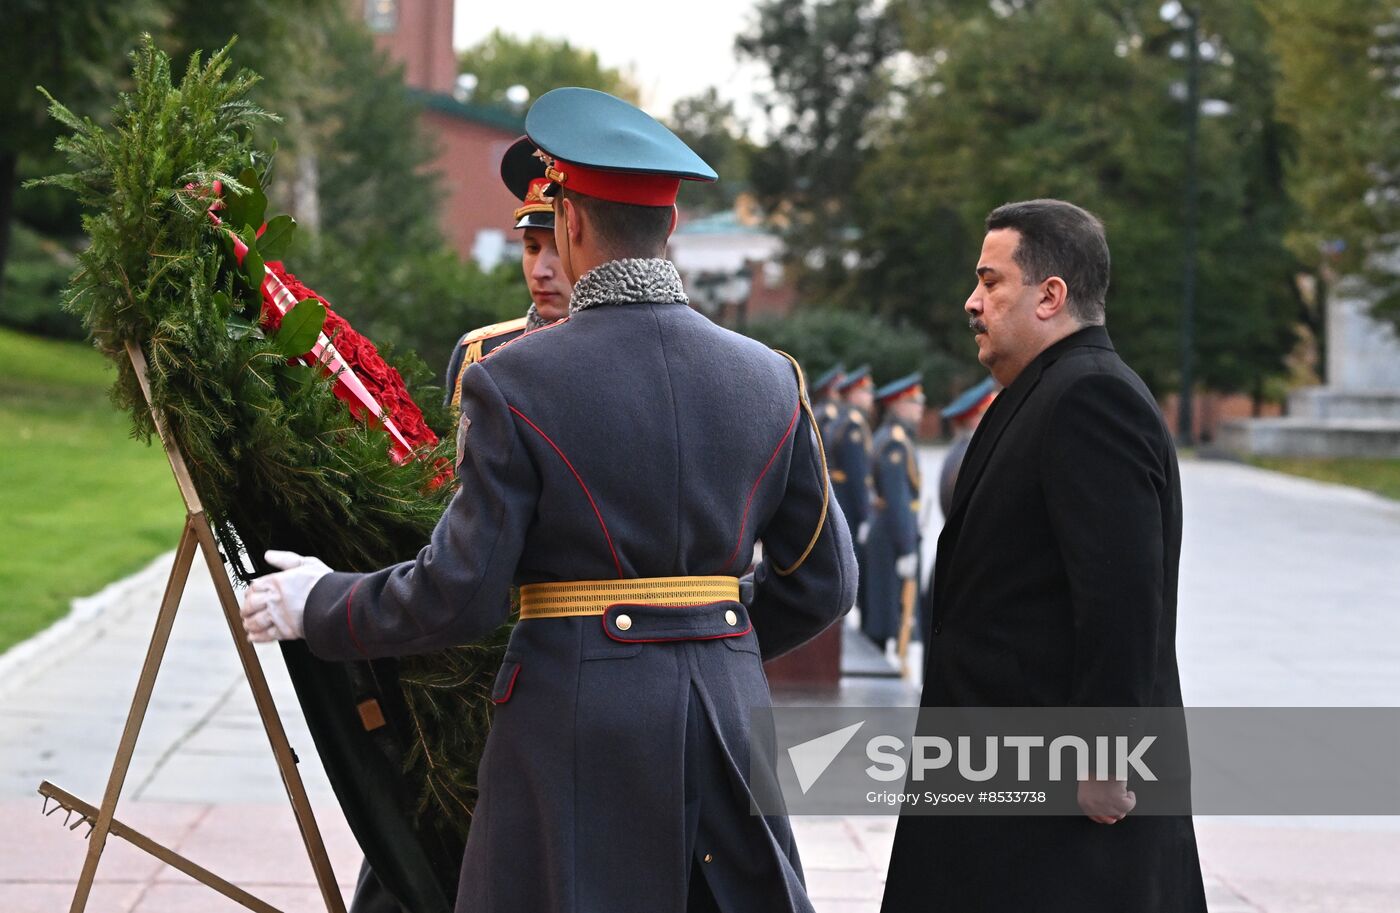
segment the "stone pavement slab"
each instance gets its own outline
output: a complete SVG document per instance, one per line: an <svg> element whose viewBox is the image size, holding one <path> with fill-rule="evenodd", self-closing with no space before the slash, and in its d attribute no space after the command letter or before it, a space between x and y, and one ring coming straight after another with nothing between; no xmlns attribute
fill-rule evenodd
<svg viewBox="0 0 1400 913"><path fill-rule="evenodd" d="M1400 505L1364 493L1225 463L1187 461L1182 465L1186 513L1178 644L1188 704L1400 706ZM317 909L317 893L260 726L205 570L198 564L174 632L117 817L290 911ZM96 805L100 798L150 632L169 558L120 585L52 634L0 657L0 913L64 910L82 862L83 837L40 815L37 782L47 778ZM1400 911L1400 823L1393 819L1197 819L1211 909L1219 913L1302 913L1319 910L1373 913ZM895 819L803 817L793 823L819 913L876 912ZM126 913L236 909L116 838L109 842L90 910ZM339 879L348 892L360 858L325 780L275 646L258 649L305 779ZM851 677L837 695L779 694L788 704L907 705L917 701L917 683ZM940 451L924 452L925 478L935 478ZM925 549L931 558L939 518L935 508Z"/></svg>

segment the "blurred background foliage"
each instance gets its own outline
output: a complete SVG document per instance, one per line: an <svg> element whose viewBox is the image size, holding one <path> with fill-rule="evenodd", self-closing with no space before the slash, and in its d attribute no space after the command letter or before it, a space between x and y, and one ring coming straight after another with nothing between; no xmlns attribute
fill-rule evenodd
<svg viewBox="0 0 1400 913"><path fill-rule="evenodd" d="M666 120L724 175L719 184L686 186L681 204L699 216L747 206L784 238L784 266L800 292L792 320L751 322L745 331L795 350L820 368L827 354L879 364L882 376L916 363L930 373L930 386L952 389L980 378L962 311L988 210L1007 200L1061 195L1105 218L1115 259L1108 318L1117 345L1160 396L1178 384L1186 171L1186 64L1180 5L1160 0L757 0L734 54L757 75L753 89L720 85L677 102ZM424 170L430 151L398 69L376 53L365 29L338 0L64 0L11 0L0 48L0 324L62 337L77 332L54 294L82 236L74 203L46 189L15 191L20 181L55 171L54 130L32 85L91 103L82 113L102 120L125 76L124 55L144 28L171 54L219 46L237 31L236 61L263 74L259 102L285 116L262 140L277 151L272 192L302 219L304 232L287 261L365 333L442 365L457 331L519 314L528 295L513 263L488 272L452 253L439 232L435 178ZM1328 296L1343 278L1368 285L1380 316L1400 320L1400 8L1372 0L1196 0L1202 39L1197 374L1203 388L1273 399L1299 378L1300 353L1323 353ZM493 33L459 54L460 87L472 103L516 111L556 84L579 84L639 99L637 74L604 65L593 51L561 40Z"/></svg>

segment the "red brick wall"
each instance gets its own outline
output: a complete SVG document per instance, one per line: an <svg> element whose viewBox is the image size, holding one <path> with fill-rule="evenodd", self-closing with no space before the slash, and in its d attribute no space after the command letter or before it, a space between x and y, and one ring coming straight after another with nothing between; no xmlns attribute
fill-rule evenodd
<svg viewBox="0 0 1400 913"><path fill-rule="evenodd" d="M1252 397L1241 394L1198 393L1193 399L1194 426L1198 442L1209 442L1213 440L1221 424L1227 421L1248 418L1254 415ZM1175 436L1178 426L1178 396L1173 393L1159 400L1168 427ZM1266 417L1274 417L1282 414L1281 404L1265 402L1259 415Z"/></svg>
<svg viewBox="0 0 1400 913"><path fill-rule="evenodd" d="M435 136L438 152L434 164L443 194L441 220L444 234L463 258L471 255L476 233L483 229L501 229L511 236L513 223L511 215L519 203L500 181L499 166L504 152L517 137L513 132L429 110L423 113L425 131Z"/></svg>
<svg viewBox="0 0 1400 913"><path fill-rule="evenodd" d="M375 45L405 67L405 81L411 86L433 92L451 93L456 84L456 60L452 45L453 17L453 0L398 0L398 25L392 32L375 33ZM364 21L366 0L347 0L355 16Z"/></svg>

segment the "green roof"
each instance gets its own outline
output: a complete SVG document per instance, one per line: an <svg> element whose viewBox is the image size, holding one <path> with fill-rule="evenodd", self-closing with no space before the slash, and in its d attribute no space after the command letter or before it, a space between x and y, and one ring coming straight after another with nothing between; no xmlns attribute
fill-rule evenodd
<svg viewBox="0 0 1400 913"><path fill-rule="evenodd" d="M507 108L462 102L448 94L432 92L410 87L407 91L409 96L429 110L477 123L498 128L518 135L524 133L524 115Z"/></svg>

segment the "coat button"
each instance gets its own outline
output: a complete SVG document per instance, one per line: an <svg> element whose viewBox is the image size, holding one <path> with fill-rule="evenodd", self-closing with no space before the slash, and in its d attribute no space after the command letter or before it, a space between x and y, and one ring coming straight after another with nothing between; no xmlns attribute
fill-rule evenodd
<svg viewBox="0 0 1400 913"><path fill-rule="evenodd" d="M713 859L713 855L709 853L706 853L703 858L703 862L710 863Z"/></svg>
<svg viewBox="0 0 1400 913"><path fill-rule="evenodd" d="M615 620L615 624L618 630L625 631L629 630L632 626L632 621L629 615L623 614L619 614Z"/></svg>
<svg viewBox="0 0 1400 913"><path fill-rule="evenodd" d="M941 634L941 623L937 623L933 625L932 632L935 636Z"/></svg>
<svg viewBox="0 0 1400 913"><path fill-rule="evenodd" d="M728 625L732 626L736 626L737 624L738 617L735 611L731 610L727 610L724 617Z"/></svg>

